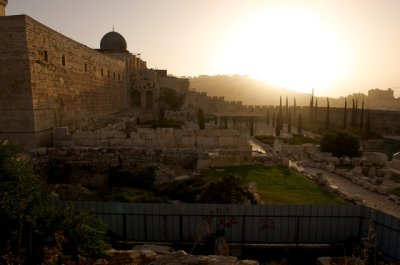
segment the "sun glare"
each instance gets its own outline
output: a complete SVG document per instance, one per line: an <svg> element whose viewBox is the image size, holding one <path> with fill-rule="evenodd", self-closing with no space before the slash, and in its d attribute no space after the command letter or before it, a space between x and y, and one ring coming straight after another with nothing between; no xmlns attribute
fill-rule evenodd
<svg viewBox="0 0 400 265"><path fill-rule="evenodd" d="M313 86L321 94L328 93L330 88L346 74L346 51L340 37L336 36L334 31L319 17L300 9L290 9L286 7L280 8L269 8L241 23L228 34L221 43L220 54L218 64L219 70L228 73L235 73L246 74L271 84L302 92L310 92Z"/></svg>

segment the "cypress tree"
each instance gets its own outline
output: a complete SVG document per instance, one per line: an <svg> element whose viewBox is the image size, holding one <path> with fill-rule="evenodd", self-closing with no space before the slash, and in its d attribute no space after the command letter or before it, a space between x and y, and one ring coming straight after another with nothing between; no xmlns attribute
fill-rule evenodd
<svg viewBox="0 0 400 265"><path fill-rule="evenodd" d="M201 108L199 108L198 111L197 115L198 117L198 125L200 130L204 130L205 128L205 121L204 114Z"/></svg>
<svg viewBox="0 0 400 265"><path fill-rule="evenodd" d="M293 114L294 119L296 116L296 99L294 98Z"/></svg>
<svg viewBox="0 0 400 265"><path fill-rule="evenodd" d="M351 121L351 127L354 128L355 128L355 102L353 97L352 102L352 106Z"/></svg>
<svg viewBox="0 0 400 265"><path fill-rule="evenodd" d="M343 128L346 129L347 125L347 98L345 98L344 112L343 121Z"/></svg>
<svg viewBox="0 0 400 265"><path fill-rule="evenodd" d="M360 126L359 124L360 129L362 129L364 125L364 100L363 98L362 104L360 118Z"/></svg>
<svg viewBox="0 0 400 265"><path fill-rule="evenodd" d="M357 128L358 122L358 100L356 97L355 106L355 116L354 121L355 119L354 124L354 128Z"/></svg>
<svg viewBox="0 0 400 265"><path fill-rule="evenodd" d="M280 122L276 124L279 124L279 130L281 130L283 126L283 118L282 103L282 99L280 96L280 104L279 111L277 119L277 121L278 121Z"/></svg>
<svg viewBox="0 0 400 265"><path fill-rule="evenodd" d="M274 111L272 118L272 127L275 127L276 125L276 116Z"/></svg>
<svg viewBox="0 0 400 265"><path fill-rule="evenodd" d="M288 121L289 108L288 103L288 98L286 95L286 99L285 114L285 120Z"/></svg>
<svg viewBox="0 0 400 265"><path fill-rule="evenodd" d="M371 131L371 120L370 115L370 111L368 108L367 112L366 125L366 126L365 130L367 135L369 135Z"/></svg>
<svg viewBox="0 0 400 265"><path fill-rule="evenodd" d="M253 136L254 134L254 122L252 116L250 119L249 126L250 132L250 136Z"/></svg>
<svg viewBox="0 0 400 265"><path fill-rule="evenodd" d="M313 119L313 106L314 108L313 94L312 95L310 101L309 118L311 122Z"/></svg>
<svg viewBox="0 0 400 265"><path fill-rule="evenodd" d="M314 116L314 120L317 121L318 119L318 112L317 114L318 110L318 99L316 96L315 101L315 105L314 114L315 112Z"/></svg>
<svg viewBox="0 0 400 265"><path fill-rule="evenodd" d="M278 138L280 135L282 124L281 115L278 115L278 116L275 129L275 133Z"/></svg>
<svg viewBox="0 0 400 265"><path fill-rule="evenodd" d="M300 113L298 117L297 129L297 133L298 135L302 135L302 131L303 127L302 117Z"/></svg>
<svg viewBox="0 0 400 265"><path fill-rule="evenodd" d="M327 106L326 121L326 129L329 129L330 125L330 109L329 98L327 98Z"/></svg>

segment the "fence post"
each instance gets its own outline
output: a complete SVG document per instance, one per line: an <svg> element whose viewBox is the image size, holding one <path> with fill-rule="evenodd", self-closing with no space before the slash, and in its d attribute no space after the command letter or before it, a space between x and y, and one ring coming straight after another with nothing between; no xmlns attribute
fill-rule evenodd
<svg viewBox="0 0 400 265"><path fill-rule="evenodd" d="M299 236L300 230L299 232L300 226L300 216L297 216L297 226L295 238L297 248L298 246L299 248Z"/></svg>
<svg viewBox="0 0 400 265"><path fill-rule="evenodd" d="M182 218L182 214L180 214L179 217L179 240L182 245L183 239L183 227Z"/></svg>
<svg viewBox="0 0 400 265"><path fill-rule="evenodd" d="M144 217L144 233L145 241L147 241L147 216L145 213L143 217Z"/></svg>
<svg viewBox="0 0 400 265"><path fill-rule="evenodd" d="M124 212L123 217L123 235L124 241L127 241L127 226L126 219L126 215Z"/></svg>
<svg viewBox="0 0 400 265"><path fill-rule="evenodd" d="M245 221L246 219L244 215L242 215L242 242L241 242L243 246L245 239Z"/></svg>

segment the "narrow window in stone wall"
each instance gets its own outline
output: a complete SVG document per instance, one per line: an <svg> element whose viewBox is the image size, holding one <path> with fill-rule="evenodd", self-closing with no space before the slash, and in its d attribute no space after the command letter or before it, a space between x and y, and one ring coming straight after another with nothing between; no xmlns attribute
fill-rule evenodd
<svg viewBox="0 0 400 265"><path fill-rule="evenodd" d="M110 73L109 69L107 74L108 78L110 78Z"/></svg>
<svg viewBox="0 0 400 265"><path fill-rule="evenodd" d="M101 70L101 76L105 75L104 74L104 72L102 68Z"/></svg>
<svg viewBox="0 0 400 265"><path fill-rule="evenodd" d="M62 66L65 66L65 56L62 56L61 60L62 62Z"/></svg>
<svg viewBox="0 0 400 265"><path fill-rule="evenodd" d="M43 58L45 62L48 62L48 53L49 52L45 51L43 53Z"/></svg>
<svg viewBox="0 0 400 265"><path fill-rule="evenodd" d="M87 72L87 64L85 62L84 69L85 67L85 72Z"/></svg>
<svg viewBox="0 0 400 265"><path fill-rule="evenodd" d="M113 78L115 81L115 72L113 72Z"/></svg>

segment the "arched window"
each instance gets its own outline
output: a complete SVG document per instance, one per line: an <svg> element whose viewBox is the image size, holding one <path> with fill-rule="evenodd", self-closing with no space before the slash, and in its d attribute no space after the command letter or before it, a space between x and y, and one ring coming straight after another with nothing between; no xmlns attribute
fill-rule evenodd
<svg viewBox="0 0 400 265"><path fill-rule="evenodd" d="M141 105L141 96L139 91L135 90L133 90L132 95L132 106L135 106L140 107Z"/></svg>
<svg viewBox="0 0 400 265"><path fill-rule="evenodd" d="M153 109L153 93L151 91L147 91L146 96L146 109Z"/></svg>

